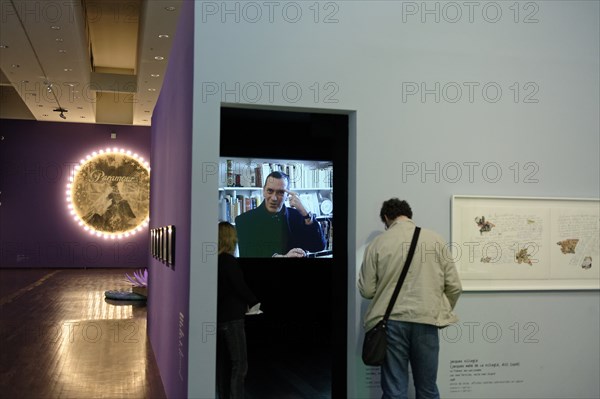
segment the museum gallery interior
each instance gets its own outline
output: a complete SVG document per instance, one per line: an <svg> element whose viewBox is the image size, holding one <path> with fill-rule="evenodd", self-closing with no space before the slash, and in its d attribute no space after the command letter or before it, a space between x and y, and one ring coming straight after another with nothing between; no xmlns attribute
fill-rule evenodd
<svg viewBox="0 0 600 399"><path fill-rule="evenodd" d="M248 364L246 398L381 398L380 369L362 363L363 318L369 304L358 292L357 280L366 246L385 229L379 215L382 202L395 196L411 203L415 224L440 233L462 281L463 292L455 309L459 321L439 330L440 350L437 383L443 398L600 398L600 75L600 2L592 1L437 2L387 1L248 2L107 0L49 2L2 0L0 31L0 398L216 398L218 222L227 221L242 228L243 215L260 209L266 177L274 171L289 175L290 197L302 202L307 223L319 231L319 243L300 258L283 258L269 247L251 254L241 244L236 255L247 284L260 302L260 311L245 315ZM416 397L411 382L408 397Z"/></svg>

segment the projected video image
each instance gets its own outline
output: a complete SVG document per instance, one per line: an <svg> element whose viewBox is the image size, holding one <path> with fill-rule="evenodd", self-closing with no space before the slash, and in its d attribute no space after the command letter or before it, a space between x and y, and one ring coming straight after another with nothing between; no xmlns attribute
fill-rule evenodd
<svg viewBox="0 0 600 399"><path fill-rule="evenodd" d="M242 258L301 258L332 257L333 249L333 163L329 161L278 159L236 158L221 157L220 162L219 219L234 224L238 235L238 255Z"/></svg>

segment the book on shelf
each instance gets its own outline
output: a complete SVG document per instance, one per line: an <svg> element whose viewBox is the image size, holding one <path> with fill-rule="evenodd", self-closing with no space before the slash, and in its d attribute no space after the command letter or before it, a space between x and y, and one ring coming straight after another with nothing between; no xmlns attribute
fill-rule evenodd
<svg viewBox="0 0 600 399"><path fill-rule="evenodd" d="M289 178L289 189L316 188L332 188L332 172L333 168L329 166L317 168L301 163L280 163L270 162L252 163L243 167L239 167L239 174L236 170L235 165L231 166L231 172L229 171L230 165L229 160L226 164L227 172L227 181L228 187L263 187L267 176L271 173L277 171L287 174Z"/></svg>
<svg viewBox="0 0 600 399"><path fill-rule="evenodd" d="M261 199L256 195L249 196L244 194L223 194L219 201L219 221L228 221L226 222L234 223L236 217L243 213L256 208L260 205Z"/></svg>
<svg viewBox="0 0 600 399"><path fill-rule="evenodd" d="M262 184L262 170L260 167L256 166L254 169L254 186L257 187L262 187L261 182Z"/></svg>
<svg viewBox="0 0 600 399"><path fill-rule="evenodd" d="M222 196L219 201L219 221L225 221L230 222L230 208L228 196Z"/></svg>
<svg viewBox="0 0 600 399"><path fill-rule="evenodd" d="M233 170L233 161L229 158L226 162L226 186L231 187L235 186L235 182Z"/></svg>

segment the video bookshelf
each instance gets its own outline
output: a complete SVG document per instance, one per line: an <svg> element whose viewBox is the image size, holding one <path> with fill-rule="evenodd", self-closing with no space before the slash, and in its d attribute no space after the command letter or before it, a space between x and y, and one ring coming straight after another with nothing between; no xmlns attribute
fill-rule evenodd
<svg viewBox="0 0 600 399"><path fill-rule="evenodd" d="M333 251L333 164L329 161L319 161L280 159L239 158L221 157L219 163L219 221L226 221L235 225L235 218L243 213L258 207L263 200L263 188L266 178L271 172L278 171L284 173L289 176L289 190L297 193L307 211L313 214L320 225L326 239L326 245L323 251L311 254L312 257L330 257ZM284 203L289 207L289 200Z"/></svg>

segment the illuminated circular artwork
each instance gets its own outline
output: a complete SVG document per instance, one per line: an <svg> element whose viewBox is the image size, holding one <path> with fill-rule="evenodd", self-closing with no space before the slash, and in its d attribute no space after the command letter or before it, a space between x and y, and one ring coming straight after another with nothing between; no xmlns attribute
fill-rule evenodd
<svg viewBox="0 0 600 399"><path fill-rule="evenodd" d="M141 157L123 149L108 148L91 154L81 161L74 169L69 180L66 193L69 211L74 220L85 230L97 236L111 239L128 237L148 226L149 208L150 169L148 163Z"/></svg>

